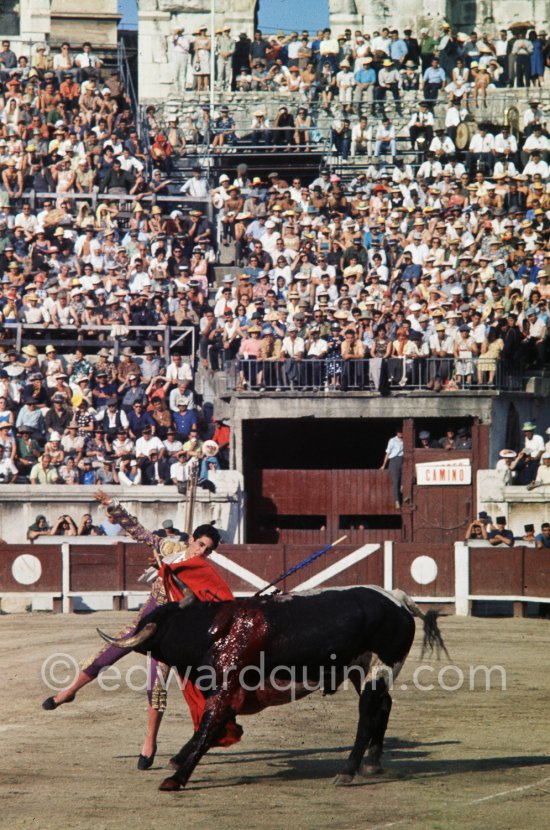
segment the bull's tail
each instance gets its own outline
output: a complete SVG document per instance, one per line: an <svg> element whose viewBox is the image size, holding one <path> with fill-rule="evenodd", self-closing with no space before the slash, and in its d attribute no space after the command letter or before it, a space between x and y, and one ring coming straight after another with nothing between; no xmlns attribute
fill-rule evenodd
<svg viewBox="0 0 550 830"><path fill-rule="evenodd" d="M445 655L450 662L451 659L444 642L438 623L439 612L436 610L430 610L424 613L409 595L400 589L396 589L391 592L398 601L402 603L410 612L414 616L422 620L423 624L423 641L421 655L421 660L428 650L432 654L435 648L437 660L441 658L441 652Z"/></svg>

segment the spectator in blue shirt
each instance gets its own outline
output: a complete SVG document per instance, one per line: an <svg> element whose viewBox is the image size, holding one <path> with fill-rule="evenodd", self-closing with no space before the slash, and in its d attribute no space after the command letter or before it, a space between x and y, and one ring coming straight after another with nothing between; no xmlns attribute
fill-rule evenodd
<svg viewBox="0 0 550 830"><path fill-rule="evenodd" d="M154 426L155 424L151 415L144 410L143 401L136 401L131 410L127 412L128 421L130 430L133 437L137 438L141 437L143 430L146 426Z"/></svg>
<svg viewBox="0 0 550 830"><path fill-rule="evenodd" d="M423 75L424 87L424 96L427 101L436 101L440 90L445 82L446 76L444 70L439 66L439 62L437 58L433 58L430 67L427 68Z"/></svg>
<svg viewBox="0 0 550 830"><path fill-rule="evenodd" d="M372 103L373 95L373 89L376 82L376 73L372 66L373 59L367 56L363 61L363 68L357 71L354 76L355 83L354 92L354 102L359 104L365 102Z"/></svg>
<svg viewBox="0 0 550 830"><path fill-rule="evenodd" d="M502 516L497 517L495 522L496 528L488 533L487 538L490 544L494 546L503 544L509 547L513 546L514 538L512 531L506 529L506 519Z"/></svg>
<svg viewBox="0 0 550 830"><path fill-rule="evenodd" d="M395 63L400 65L396 68L400 68L408 54L408 47L404 40L399 38L397 29L390 32L389 56Z"/></svg>
<svg viewBox="0 0 550 830"><path fill-rule="evenodd" d="M92 466L92 458L84 458L82 462L82 468L80 474L80 484L87 485L95 485L97 481L96 473Z"/></svg>
<svg viewBox="0 0 550 830"><path fill-rule="evenodd" d="M129 374L126 380L119 386L118 391L119 395L124 392L122 400L122 407L127 413L131 411L135 403L138 402L144 403L146 399L145 389L139 384L139 376L136 374Z"/></svg>
<svg viewBox="0 0 550 830"><path fill-rule="evenodd" d="M550 523L546 522L541 525L541 533L536 536L535 539L536 547L541 548L550 549Z"/></svg>
<svg viewBox="0 0 550 830"><path fill-rule="evenodd" d="M196 412L188 409L188 403L183 397L177 400L177 411L173 415L173 420L177 435L177 439L181 441L187 440L192 427L196 425L198 420Z"/></svg>

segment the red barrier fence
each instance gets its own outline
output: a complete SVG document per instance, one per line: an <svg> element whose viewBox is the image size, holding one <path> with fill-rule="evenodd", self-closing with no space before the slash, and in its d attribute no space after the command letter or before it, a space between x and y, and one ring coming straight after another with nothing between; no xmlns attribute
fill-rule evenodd
<svg viewBox="0 0 550 830"><path fill-rule="evenodd" d="M355 545L339 545L277 585L283 592L355 585L380 585L387 589L400 588L422 602L436 604L453 604L457 614L468 614L473 600L507 600L516 603L516 612L527 601L550 602L550 552L526 546L510 548L470 547L462 543L448 544L419 544L386 542ZM125 607L130 597L136 605L148 594L148 585L138 580L148 564L149 553L145 546L126 542L77 543L73 540L63 544L9 545L0 547L0 601L8 597L30 598L33 608L36 598L49 598L52 609L68 611L80 602L93 609L97 596L117 607ZM212 555L212 561L237 595L251 595L315 552L310 545L284 545L225 545Z"/></svg>

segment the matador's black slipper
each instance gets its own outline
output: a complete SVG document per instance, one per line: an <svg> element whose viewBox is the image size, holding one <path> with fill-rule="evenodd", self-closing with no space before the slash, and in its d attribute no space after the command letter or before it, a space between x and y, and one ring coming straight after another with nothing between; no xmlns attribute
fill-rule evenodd
<svg viewBox="0 0 550 830"><path fill-rule="evenodd" d="M47 698L42 704L42 708L49 711L54 710L65 703L71 702L76 698L74 693L72 696L61 702L56 702L54 696Z"/></svg>
<svg viewBox="0 0 550 830"><path fill-rule="evenodd" d="M137 766L138 770L147 770L153 765L156 753L157 747L155 746L154 750L151 756L147 756L140 754L138 759Z"/></svg>

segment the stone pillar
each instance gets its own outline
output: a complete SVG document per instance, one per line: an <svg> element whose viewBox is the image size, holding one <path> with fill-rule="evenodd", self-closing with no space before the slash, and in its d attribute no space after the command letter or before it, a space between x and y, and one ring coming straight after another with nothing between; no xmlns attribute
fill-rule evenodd
<svg viewBox="0 0 550 830"><path fill-rule="evenodd" d="M171 39L174 28L181 26L186 33L192 34L201 25L206 25L210 33L211 21L211 0L139 0L139 90L140 100L144 102L165 100L174 94L174 73L171 63ZM245 32L252 37L256 4L255 0L215 0L215 28L221 27L224 23L232 27L232 35L236 40L240 32Z"/></svg>
<svg viewBox="0 0 550 830"><path fill-rule="evenodd" d="M25 55L30 59L34 45L46 42L50 31L50 0L20 0L20 33L18 37L10 36L13 51L18 55Z"/></svg>
<svg viewBox="0 0 550 830"><path fill-rule="evenodd" d="M424 26L429 27L431 31L437 32L441 24L446 18L447 4L446 0L356 0L357 11L362 23L362 30L370 33L383 27L396 28L402 33L404 28L410 28L418 35L419 29Z"/></svg>
<svg viewBox="0 0 550 830"><path fill-rule="evenodd" d="M353 32L362 26L362 21L358 9L358 3L354 0L329 0L329 24L333 35L342 33L346 28L350 28Z"/></svg>
<svg viewBox="0 0 550 830"><path fill-rule="evenodd" d="M69 41L74 51L83 41L90 41L95 48L116 48L118 36L118 23L121 17L119 13L117 0L80 0L79 4L72 0L51 0L51 40L53 44L65 40Z"/></svg>
<svg viewBox="0 0 550 830"><path fill-rule="evenodd" d="M478 2L476 10L476 25L479 31L490 31L518 22L532 22L536 31L547 29L550 24L550 0L484 0L484 2Z"/></svg>

